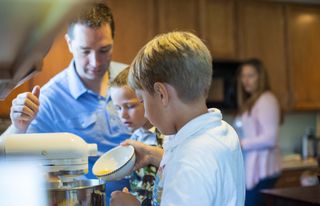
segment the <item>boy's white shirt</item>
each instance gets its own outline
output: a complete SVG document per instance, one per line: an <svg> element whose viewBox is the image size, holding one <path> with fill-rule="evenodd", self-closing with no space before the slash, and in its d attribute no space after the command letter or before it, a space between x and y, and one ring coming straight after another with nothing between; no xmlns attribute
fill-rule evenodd
<svg viewBox="0 0 320 206"><path fill-rule="evenodd" d="M158 186L155 191L154 202L161 199L161 206L193 206L197 205L206 206L218 206L222 205L227 206L243 206L245 197L245 177L243 161L241 150L238 138L232 127L222 120L222 116L220 111L216 109L210 109L208 113L202 115L190 121L173 136L168 137L164 147L165 152L159 168L156 183Z"/></svg>

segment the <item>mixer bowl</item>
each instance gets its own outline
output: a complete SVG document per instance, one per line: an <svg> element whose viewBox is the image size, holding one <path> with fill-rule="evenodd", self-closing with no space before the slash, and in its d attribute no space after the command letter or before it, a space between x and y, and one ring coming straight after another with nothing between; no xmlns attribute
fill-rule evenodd
<svg viewBox="0 0 320 206"><path fill-rule="evenodd" d="M58 182L52 182L48 183L47 187L48 199L49 206L106 206L105 193L105 183L95 179L86 180L79 180L62 185Z"/></svg>
<svg viewBox="0 0 320 206"><path fill-rule="evenodd" d="M119 180L130 174L132 172L135 162L136 158L133 146L129 145L130 146L118 146L110 150L102 155L96 162L93 167L92 172L100 179L107 181Z"/></svg>

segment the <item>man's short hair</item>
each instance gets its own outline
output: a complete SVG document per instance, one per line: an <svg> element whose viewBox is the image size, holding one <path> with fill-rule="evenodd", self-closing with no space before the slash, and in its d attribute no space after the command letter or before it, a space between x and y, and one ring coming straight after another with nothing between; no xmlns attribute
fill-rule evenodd
<svg viewBox="0 0 320 206"><path fill-rule="evenodd" d="M110 81L109 85L110 89L112 87L123 87L128 85L128 79L129 67L127 67L121 71L114 79Z"/></svg>
<svg viewBox="0 0 320 206"><path fill-rule="evenodd" d="M179 98L184 102L190 102L198 100L200 98L207 98L212 78L212 59L209 50L199 38L193 34L188 32L172 32L157 36L145 45L138 53L130 67L129 78L128 77L129 84L132 88L146 90L149 94L154 94L154 84L157 82L167 83L174 87Z"/></svg>
<svg viewBox="0 0 320 206"><path fill-rule="evenodd" d="M108 24L110 25L112 34L112 38L114 38L115 29L115 25L113 15L111 9L106 5L102 3L90 3L83 7L80 12L78 16L77 16L69 23L68 30L68 35L72 40L74 36L73 31L75 25L78 24L82 24L87 26L91 28L98 28L107 23Z"/></svg>

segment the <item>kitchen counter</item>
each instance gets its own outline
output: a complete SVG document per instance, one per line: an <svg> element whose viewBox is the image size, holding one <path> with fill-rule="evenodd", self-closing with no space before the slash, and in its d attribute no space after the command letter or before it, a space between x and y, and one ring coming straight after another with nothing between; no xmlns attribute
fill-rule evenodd
<svg viewBox="0 0 320 206"><path fill-rule="evenodd" d="M275 186L277 188L283 188L305 186L310 186L315 184L319 181L313 178L317 178L314 175L320 172L319 168L318 163L315 158L311 158L304 160L301 159L300 155L293 154L295 155L284 156L282 160L282 173Z"/></svg>
<svg viewBox="0 0 320 206"><path fill-rule="evenodd" d="M288 188L263 190L262 193L266 199L267 201L267 205L270 206L311 206L320 205L320 185L316 185L318 186L302 187Z"/></svg>
<svg viewBox="0 0 320 206"><path fill-rule="evenodd" d="M313 168L317 168L318 166L318 164L315 158L309 158L304 160L300 158L295 158L289 159L283 158L282 163L282 169L284 170L299 169L306 168L304 169Z"/></svg>

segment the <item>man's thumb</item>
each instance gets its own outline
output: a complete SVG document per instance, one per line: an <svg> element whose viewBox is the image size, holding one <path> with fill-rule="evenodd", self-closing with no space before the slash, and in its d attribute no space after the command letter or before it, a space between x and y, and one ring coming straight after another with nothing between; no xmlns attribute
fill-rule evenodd
<svg viewBox="0 0 320 206"><path fill-rule="evenodd" d="M36 85L36 87L35 85L32 91L32 94L36 96L37 97L39 97L40 93L40 86Z"/></svg>

